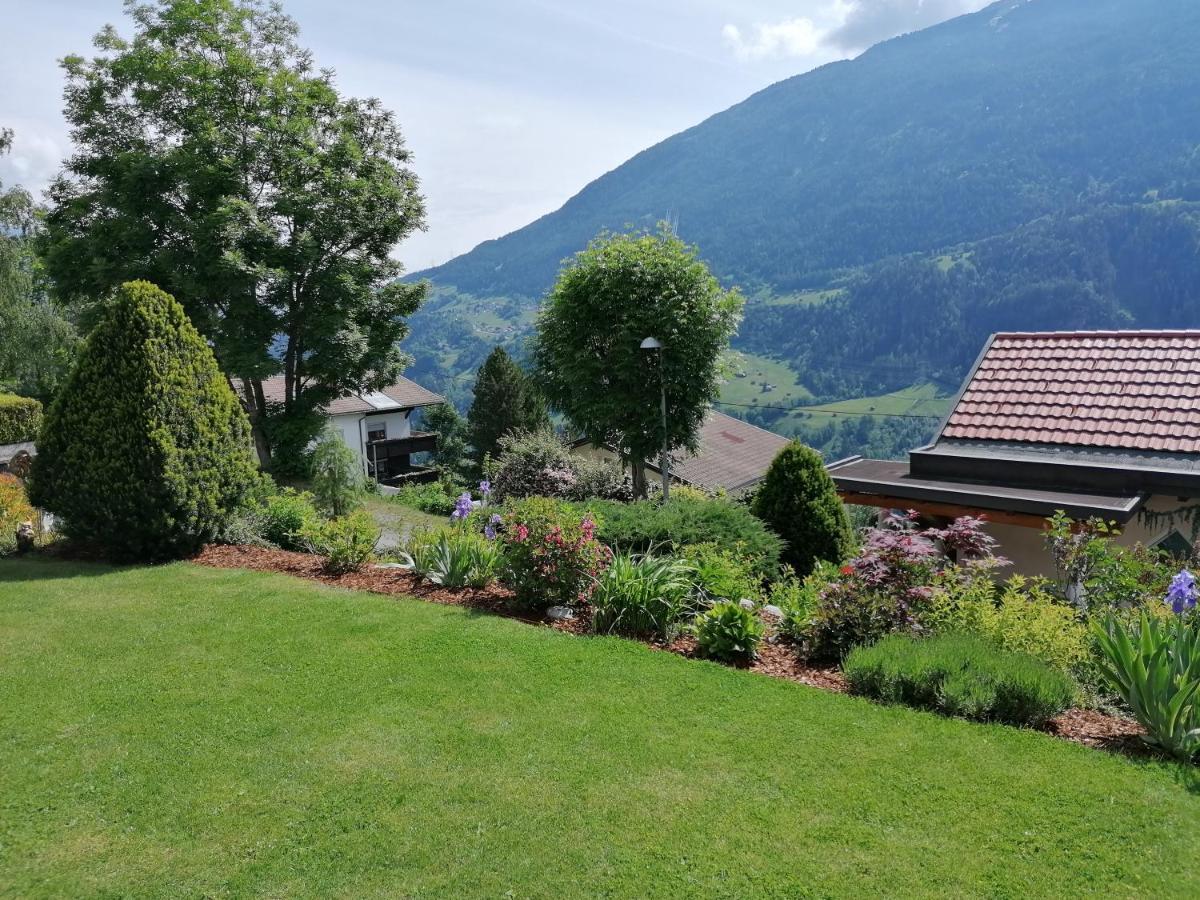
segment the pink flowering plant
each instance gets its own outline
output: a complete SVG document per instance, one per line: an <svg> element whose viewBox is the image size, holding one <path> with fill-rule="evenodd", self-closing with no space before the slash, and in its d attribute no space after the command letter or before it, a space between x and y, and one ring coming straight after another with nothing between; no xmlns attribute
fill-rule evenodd
<svg viewBox="0 0 1200 900"><path fill-rule="evenodd" d="M839 659L855 645L873 642L884 635L897 632L921 633L925 630L922 620L932 598L935 584L946 578L967 580L985 576L1009 562L994 553L996 541L983 530L983 518L960 517L944 528L920 527L917 513L911 512L904 516L891 515L882 526L866 530L860 553L842 567L819 594L804 648L811 658Z"/></svg>
<svg viewBox="0 0 1200 900"><path fill-rule="evenodd" d="M610 563L613 553L595 537L596 522L593 516L554 499L533 497L511 504L496 527L505 557L505 584L513 590L519 605L531 610L539 610L555 605L578 605L587 601L599 576Z"/></svg>

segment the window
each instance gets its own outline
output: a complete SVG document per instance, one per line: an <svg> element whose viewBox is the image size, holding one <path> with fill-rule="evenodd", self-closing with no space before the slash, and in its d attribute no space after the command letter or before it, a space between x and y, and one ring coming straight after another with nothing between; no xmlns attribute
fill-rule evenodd
<svg viewBox="0 0 1200 900"><path fill-rule="evenodd" d="M369 423L367 429L367 438L369 442L382 441L387 439L386 424L384 421L379 423Z"/></svg>
<svg viewBox="0 0 1200 900"><path fill-rule="evenodd" d="M1192 544L1177 530L1175 530L1154 545L1154 548L1176 559L1183 560L1190 558L1193 552Z"/></svg>

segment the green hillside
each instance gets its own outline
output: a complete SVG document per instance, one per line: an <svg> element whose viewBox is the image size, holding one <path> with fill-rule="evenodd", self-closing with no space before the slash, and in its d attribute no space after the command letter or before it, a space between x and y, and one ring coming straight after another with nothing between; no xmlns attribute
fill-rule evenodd
<svg viewBox="0 0 1200 900"><path fill-rule="evenodd" d="M859 57L786 80L646 151L590 185L551 215L424 274L436 287L435 300L414 318L415 374L454 393L491 344L503 342L519 353L538 299L551 284L561 262L602 229L652 224L668 212L725 282L740 285L750 300L736 350L788 367L765 378L796 393L801 386L821 405L858 397L876 397L930 382L950 394L991 331L1200 325L1200 52L1200 4L1188 0L1005 0L984 10L874 47ZM770 427L790 428L789 412L760 410L742 413ZM749 385L730 385L727 401L765 406ZM896 419L887 429L914 432L916 420Z"/></svg>

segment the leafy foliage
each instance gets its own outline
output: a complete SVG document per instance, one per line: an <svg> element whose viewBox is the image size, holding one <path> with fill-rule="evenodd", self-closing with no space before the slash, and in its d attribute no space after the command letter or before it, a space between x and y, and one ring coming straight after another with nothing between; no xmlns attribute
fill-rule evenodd
<svg viewBox="0 0 1200 900"><path fill-rule="evenodd" d="M1125 626L1110 611L1103 622L1094 624L1094 631L1104 657L1101 670L1147 733L1147 741L1172 755L1187 761L1200 753L1200 618L1195 613L1175 615L1165 624L1143 610L1136 626Z"/></svg>
<svg viewBox="0 0 1200 900"><path fill-rule="evenodd" d="M500 537L505 559L504 583L515 592L517 603L526 609L539 610L555 604L572 605L587 600L594 588L597 579L611 559L611 551L596 539L597 520L590 513L553 499L535 497L511 503L504 515Z"/></svg>
<svg viewBox="0 0 1200 900"><path fill-rule="evenodd" d="M41 230L44 210L36 204L28 191L18 186L5 190L0 182L0 386L49 401L68 373L80 340L74 326L50 300L46 293L45 277L34 246ZM11 130L0 128L0 157L9 151L12 138Z"/></svg>
<svg viewBox="0 0 1200 900"><path fill-rule="evenodd" d="M698 591L706 601L752 599L756 601L760 597L762 580L744 558L713 543L686 545L680 552L680 557L694 569L693 578Z"/></svg>
<svg viewBox="0 0 1200 900"><path fill-rule="evenodd" d="M367 482L354 452L344 441L339 431L329 425L322 433L313 451L312 468L312 491L318 509L325 515L332 518L342 518L361 505L367 489Z"/></svg>
<svg viewBox="0 0 1200 900"><path fill-rule="evenodd" d="M283 549L297 551L305 549L303 535L317 522L319 515L310 493L297 491L286 487L281 493L268 497L263 507L261 531L264 539Z"/></svg>
<svg viewBox="0 0 1200 900"><path fill-rule="evenodd" d="M419 484L406 484L400 487L396 493L389 496L390 501L434 515L449 516L455 507L456 498L462 492L457 485L440 480L438 481Z"/></svg>
<svg viewBox="0 0 1200 900"><path fill-rule="evenodd" d="M493 461L491 482L497 499L543 496L577 500L628 500L632 498L632 487L619 466L601 461L593 461L573 453L554 433L548 430L510 433L497 441L498 455Z"/></svg>
<svg viewBox="0 0 1200 900"><path fill-rule="evenodd" d="M85 303L104 295L129 278L148 278L173 293L212 346L226 373L241 381L264 462L267 416L297 417L307 423L313 410L350 390L375 389L394 383L406 360L397 345L423 296L423 285L399 282L400 265L389 257L393 247L423 223L423 204L399 128L379 102L340 97L330 71L315 69L310 53L297 43L298 26L267 0L159 0L127 6L136 34L125 40L109 27L96 36L93 59L72 55L62 61L67 78L65 114L76 150L53 185L45 239L46 265L58 295ZM262 380L277 373L284 377L284 400L277 410L266 405Z"/></svg>
<svg viewBox="0 0 1200 900"><path fill-rule="evenodd" d="M980 638L958 635L941 635L923 639L899 634L886 637L874 645L857 647L848 654L842 669L853 692L891 703L900 703L973 719L1038 726L1067 708L1074 697L1074 686L1067 676L1028 655L1000 650Z"/></svg>
<svg viewBox="0 0 1200 900"><path fill-rule="evenodd" d="M715 604L696 618L694 626L699 652L703 656L729 663L744 663L754 659L764 630L761 622L754 612L731 600Z"/></svg>
<svg viewBox="0 0 1200 900"><path fill-rule="evenodd" d="M478 370L473 392L474 398L467 417L470 440L477 459L481 461L485 455L497 453L499 440L509 434L525 432L541 432L550 429L550 422L544 401L531 380L502 347L496 347Z"/></svg>
<svg viewBox="0 0 1200 900"><path fill-rule="evenodd" d="M847 512L819 454L798 442L793 442L779 452L773 461L755 495L752 508L754 514L765 521L786 543L783 559L802 577L810 573L818 561L841 563L853 549L854 543Z"/></svg>
<svg viewBox="0 0 1200 900"><path fill-rule="evenodd" d="M467 422L450 403L425 408L422 412L424 426L438 434L437 450L434 456L434 464L444 480L454 482L471 481L475 473L475 466L469 450Z"/></svg>
<svg viewBox="0 0 1200 900"><path fill-rule="evenodd" d="M699 259L697 250L684 244L664 227L658 233L603 234L566 264L539 315L534 355L537 375L551 405L564 414L593 445L614 447L633 467L635 492L645 495L643 462L664 447L695 449L698 431L708 408L719 395L722 355L740 319L742 299L736 292L726 292ZM639 347L648 335L661 340L664 349L653 355ZM660 406L660 388L666 391L666 436Z"/></svg>
<svg viewBox="0 0 1200 900"><path fill-rule="evenodd" d="M501 569L502 557L498 543L460 525L455 525L431 531L413 533L404 547L408 566L420 577L447 588L486 587L495 579Z"/></svg>
<svg viewBox="0 0 1200 900"><path fill-rule="evenodd" d="M311 520L304 525L300 534L301 540L309 552L324 558L326 570L333 574L342 574L359 571L373 558L380 536L380 530L372 517L364 510L358 510L341 518L325 520L318 518Z"/></svg>
<svg viewBox="0 0 1200 900"><path fill-rule="evenodd" d="M694 569L687 563L677 558L666 556L659 557L618 553L600 576L595 589L590 598L593 630L604 634L618 634L641 639L668 639L689 611L693 584Z"/></svg>
<svg viewBox="0 0 1200 900"><path fill-rule="evenodd" d="M12 395L0 394L0 444L6 444L32 441L36 439L41 429L43 421L43 408L41 403L34 399Z"/></svg>
<svg viewBox="0 0 1200 900"><path fill-rule="evenodd" d="M747 564L757 577L771 578L778 572L782 541L744 507L725 498L701 499L674 495L668 503L647 500L628 503L590 501L583 506L597 516L597 536L606 544L618 550L639 553L681 553L685 547L700 544L715 544Z"/></svg>
<svg viewBox="0 0 1200 900"><path fill-rule="evenodd" d="M88 338L65 387L47 413L34 464L31 491L32 502L58 516L67 535L95 543L116 559L150 560L185 555L211 540L239 507L258 479L245 415L221 373L207 344L172 297L145 281L123 284Z"/></svg>
<svg viewBox="0 0 1200 900"><path fill-rule="evenodd" d="M16 545L16 531L25 522L38 523L38 517L36 512L28 501L24 487L19 479L7 473L0 473L0 554L11 551Z"/></svg>

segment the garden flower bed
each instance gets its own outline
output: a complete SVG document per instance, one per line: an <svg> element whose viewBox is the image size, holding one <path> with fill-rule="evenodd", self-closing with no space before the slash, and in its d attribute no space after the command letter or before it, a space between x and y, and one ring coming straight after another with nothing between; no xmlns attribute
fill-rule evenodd
<svg viewBox="0 0 1200 900"><path fill-rule="evenodd" d="M592 633L585 610L572 619L554 621L513 607L513 592L495 583L486 588L445 589L398 568L371 566L356 572L333 574L326 570L320 558L310 554L248 546L208 545L192 560L196 563L218 569L239 569L286 574L340 587L385 595L411 597L439 604L461 606L581 636ZM1142 755L1153 752L1138 739L1143 730L1133 721L1092 710L1074 708L1050 720L1044 732L1086 746ZM798 658L792 646L774 636L761 643L756 659L745 666L748 671L835 692L846 692L846 681L837 667L808 665ZM696 638L682 635L667 643L649 641L645 643L685 657L697 658Z"/></svg>

